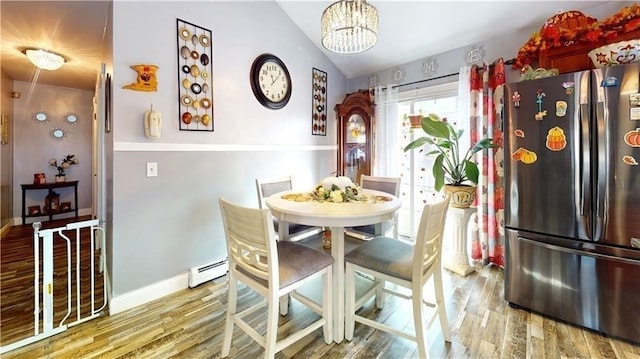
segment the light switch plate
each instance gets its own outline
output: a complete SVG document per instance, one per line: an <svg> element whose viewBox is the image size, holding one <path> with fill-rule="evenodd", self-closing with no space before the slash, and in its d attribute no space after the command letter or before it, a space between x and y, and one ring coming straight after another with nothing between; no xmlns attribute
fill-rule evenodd
<svg viewBox="0 0 640 359"><path fill-rule="evenodd" d="M147 162L146 167L146 176L149 177L154 177L158 175L158 167L157 162Z"/></svg>

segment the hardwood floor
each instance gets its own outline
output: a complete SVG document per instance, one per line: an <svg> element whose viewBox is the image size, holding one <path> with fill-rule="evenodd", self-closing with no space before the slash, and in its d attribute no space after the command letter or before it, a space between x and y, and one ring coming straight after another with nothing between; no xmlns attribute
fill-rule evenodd
<svg viewBox="0 0 640 359"><path fill-rule="evenodd" d="M477 272L463 278L448 271L443 271L447 313L452 333L452 343L444 343L437 321L428 330L429 351L431 358L640 358L640 346L629 342L612 338L511 307L503 299L503 270L490 267L477 267ZM192 289L187 289L116 315L103 317L69 328L66 332L5 354L5 358L219 358L226 310L226 282L224 277ZM412 342L357 324L353 340L331 345L324 344L321 328L275 356L280 359L285 358L416 358L418 349ZM399 299L390 296L382 310L377 310L372 300L368 302L359 310L367 316L412 330L411 306ZM236 327L232 343L231 358L260 358L263 354L262 348ZM289 315L281 318L281 334L292 331L316 314L309 311L293 300ZM241 286L239 309L254 305L260 301L260 296ZM264 314L257 313L254 319L255 327L264 329Z"/></svg>
<svg viewBox="0 0 640 359"><path fill-rule="evenodd" d="M33 335L34 331L34 260L33 229L31 224L11 227L0 241L0 344L5 345ZM66 241L62 240L58 234L54 234L53 259L54 326L58 325L67 313L67 285L68 281ZM88 230L84 229L80 232L82 238L80 255L81 271L80 277L81 289L81 301L80 312L82 316L88 316L91 311L90 302L90 277L89 273L91 253L89 246ZM76 251L75 231L65 231L64 234L70 238L71 262L71 313L64 323L69 323L75 320L77 307L76 295L77 283L75 268L77 258ZM96 308L102 307L103 303L102 273L96 270L95 293L97 300ZM69 223L68 219L48 222L43 222L42 229L62 227ZM89 220L91 217L80 217L71 221ZM95 252L94 259L98 261L99 250ZM42 261L42 246L40 252L40 264ZM42 331L43 322L41 318L40 325L40 331ZM40 309L42 312L43 304L40 299ZM40 276L42 278L42 263Z"/></svg>

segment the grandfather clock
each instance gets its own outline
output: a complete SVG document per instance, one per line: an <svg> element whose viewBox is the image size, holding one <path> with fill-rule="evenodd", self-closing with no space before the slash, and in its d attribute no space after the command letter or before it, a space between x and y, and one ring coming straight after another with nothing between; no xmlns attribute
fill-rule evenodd
<svg viewBox="0 0 640 359"><path fill-rule="evenodd" d="M342 103L335 106L337 117L338 141L338 157L337 161L339 173L344 176L350 177L353 182L359 184L361 175L371 175L371 170L373 147L374 111L375 107L372 97L368 90L361 90L346 95Z"/></svg>

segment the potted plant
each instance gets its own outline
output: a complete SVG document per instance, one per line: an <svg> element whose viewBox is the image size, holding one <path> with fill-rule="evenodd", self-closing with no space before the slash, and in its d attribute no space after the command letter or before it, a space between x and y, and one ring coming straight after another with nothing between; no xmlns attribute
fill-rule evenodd
<svg viewBox="0 0 640 359"><path fill-rule="evenodd" d="M55 182L66 182L66 177L65 170L70 168L71 165L77 165L79 162L74 154L70 154L61 159L60 164L58 164L56 159L51 159L49 162L50 165L56 168L58 172L55 176Z"/></svg>
<svg viewBox="0 0 640 359"><path fill-rule="evenodd" d="M404 148L405 152L427 145L431 145L435 148L424 155L437 155L433 165L432 172L435 179L435 190L440 191L444 188L445 192L451 194L451 205L460 208L468 208L475 198L476 187L479 176L479 170L473 156L478 152L485 149L496 147L491 138L483 138L471 146L462 154L459 141L463 134L463 130L456 129L444 119L435 114L431 114L421 119L421 128L427 135L414 140Z"/></svg>

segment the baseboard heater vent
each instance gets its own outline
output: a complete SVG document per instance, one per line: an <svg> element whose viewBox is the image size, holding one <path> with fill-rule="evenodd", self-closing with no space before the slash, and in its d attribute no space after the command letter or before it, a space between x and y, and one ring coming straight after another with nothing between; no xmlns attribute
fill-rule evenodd
<svg viewBox="0 0 640 359"><path fill-rule="evenodd" d="M217 262L207 264L202 266L196 267L191 268L189 274L189 287L193 288L203 283L225 275L228 270L228 261L226 257L222 260Z"/></svg>

